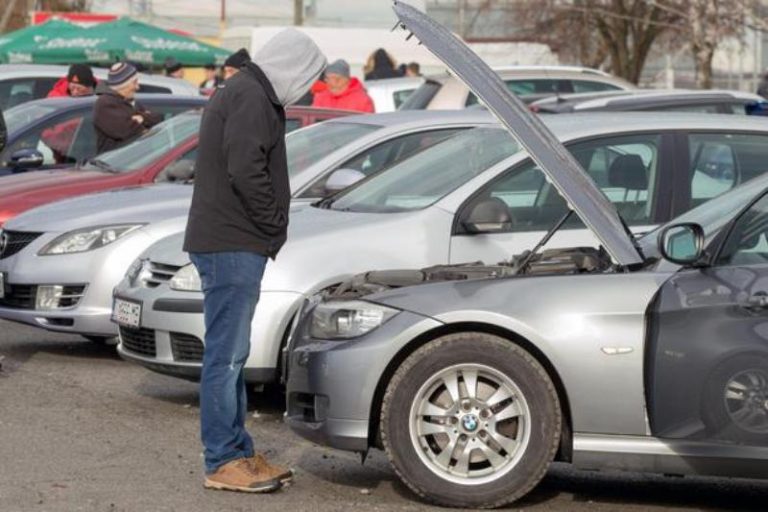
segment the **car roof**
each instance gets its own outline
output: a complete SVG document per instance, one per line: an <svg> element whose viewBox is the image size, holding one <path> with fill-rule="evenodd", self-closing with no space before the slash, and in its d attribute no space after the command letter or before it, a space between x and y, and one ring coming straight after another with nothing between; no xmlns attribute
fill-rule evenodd
<svg viewBox="0 0 768 512"><path fill-rule="evenodd" d="M698 90L676 89L639 89L624 91L609 91L593 93L580 93L551 96L531 104L531 109L539 108L543 110L559 111L582 110L605 108L609 106L639 106L647 104L686 101L731 100L750 102L760 102L766 100L760 96L749 92L726 90Z"/></svg>
<svg viewBox="0 0 768 512"><path fill-rule="evenodd" d="M447 110L443 111L437 110L430 111L426 110L406 110L376 114L363 114L329 120L324 123L351 122L388 127L406 124L435 124L444 123L448 124L465 123L471 124L478 123L496 123L496 119L486 111L478 109L467 109L463 110Z"/></svg>

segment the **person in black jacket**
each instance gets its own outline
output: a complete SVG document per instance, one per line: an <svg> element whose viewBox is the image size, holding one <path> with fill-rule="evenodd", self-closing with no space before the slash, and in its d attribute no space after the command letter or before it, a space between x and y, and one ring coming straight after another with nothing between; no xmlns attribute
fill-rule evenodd
<svg viewBox="0 0 768 512"><path fill-rule="evenodd" d="M250 352L250 327L260 292L261 279L269 258L275 258L286 239L290 198L285 139L285 107L302 97L325 68L326 60L312 40L296 29L287 29L275 36L236 74L219 86L206 107L201 121L194 188L184 246L199 274L204 298L205 345L200 387L201 436L204 446L205 488L257 492L273 491L292 478L292 471L268 463L263 456L255 453L252 439L246 429L247 403L243 369Z"/></svg>
<svg viewBox="0 0 768 512"><path fill-rule="evenodd" d="M400 77L404 74L396 68L396 64L394 60L383 48L379 48L368 57L364 70L364 77L366 81Z"/></svg>
<svg viewBox="0 0 768 512"><path fill-rule="evenodd" d="M121 61L110 68L106 82L107 87L97 88L98 98L95 103L93 120L97 137L97 154L120 147L134 140L148 129L163 120L161 115L152 113L135 102L135 95L139 87L137 69L130 64Z"/></svg>

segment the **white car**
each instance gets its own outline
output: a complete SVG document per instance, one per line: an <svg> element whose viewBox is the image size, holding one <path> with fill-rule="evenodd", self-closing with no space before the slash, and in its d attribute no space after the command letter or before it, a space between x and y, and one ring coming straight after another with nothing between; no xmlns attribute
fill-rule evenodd
<svg viewBox="0 0 768 512"><path fill-rule="evenodd" d="M368 94L373 101L376 113L391 112L397 110L417 88L421 86L424 81L422 77L403 77L399 78L394 78L366 81L364 84Z"/></svg>
<svg viewBox="0 0 768 512"><path fill-rule="evenodd" d="M25 102L45 97L59 79L67 76L69 67L61 65L19 64L0 64L0 110L4 110ZM200 96L198 88L186 80L177 79L163 76L139 73L140 93L157 93ZM107 78L108 69L93 67L94 76L99 80L103 80Z"/></svg>
<svg viewBox="0 0 768 512"><path fill-rule="evenodd" d="M527 103L549 96L568 93L580 93L636 89L634 85L622 79L596 69L573 66L510 66L493 68L511 91ZM461 80L447 72L443 74L427 77L425 81L401 106L401 110L422 109L460 109L478 104L477 98Z"/></svg>

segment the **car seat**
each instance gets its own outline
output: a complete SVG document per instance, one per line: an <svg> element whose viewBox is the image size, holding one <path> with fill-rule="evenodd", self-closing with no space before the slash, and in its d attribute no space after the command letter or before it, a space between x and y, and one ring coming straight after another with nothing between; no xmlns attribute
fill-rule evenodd
<svg viewBox="0 0 768 512"><path fill-rule="evenodd" d="M615 204L625 222L640 221L646 218L646 208L647 198L640 198L641 192L647 192L649 184L647 168L638 154L623 154L614 159L608 170L608 186L625 190L622 202ZM634 192L634 200L629 197L631 192Z"/></svg>

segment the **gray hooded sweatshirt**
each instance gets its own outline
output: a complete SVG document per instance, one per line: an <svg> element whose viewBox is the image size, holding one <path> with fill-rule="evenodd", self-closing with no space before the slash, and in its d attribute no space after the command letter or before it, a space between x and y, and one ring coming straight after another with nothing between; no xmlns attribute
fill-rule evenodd
<svg viewBox="0 0 768 512"><path fill-rule="evenodd" d="M326 58L311 38L298 30L289 28L280 32L268 41L264 45L253 57L253 62L259 66L267 77L272 85L279 101L286 106L294 103L307 93L312 85L319 77L324 70L327 62Z"/></svg>

